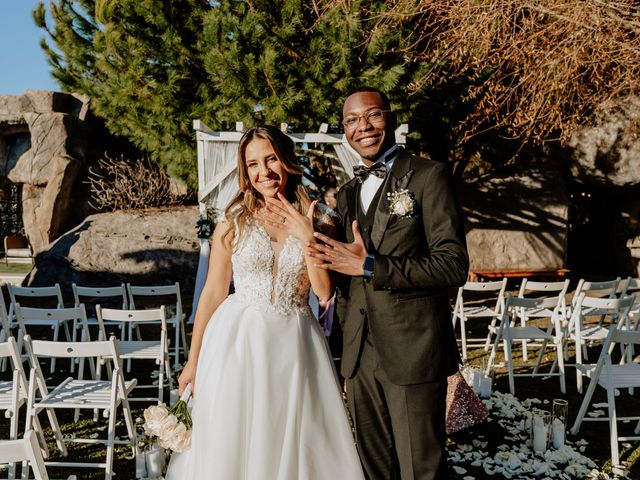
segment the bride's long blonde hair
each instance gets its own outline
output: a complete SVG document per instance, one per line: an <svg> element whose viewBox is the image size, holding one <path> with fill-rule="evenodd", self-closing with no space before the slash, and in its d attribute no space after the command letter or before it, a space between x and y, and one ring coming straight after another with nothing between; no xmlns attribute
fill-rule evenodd
<svg viewBox="0 0 640 480"><path fill-rule="evenodd" d="M235 232L233 246L237 245L242 236L248 222L253 217L264 202L262 195L254 189L250 181L246 164L246 149L248 144L256 138L266 139L271 143L277 158L288 175L285 187L285 197L301 214L305 214L311 201L302 183L303 170L298 161L295 153L293 140L278 128L270 125L265 125L252 128L245 132L239 143L237 165L239 192L225 209L224 216L230 226L236 226L229 229L228 233Z"/></svg>

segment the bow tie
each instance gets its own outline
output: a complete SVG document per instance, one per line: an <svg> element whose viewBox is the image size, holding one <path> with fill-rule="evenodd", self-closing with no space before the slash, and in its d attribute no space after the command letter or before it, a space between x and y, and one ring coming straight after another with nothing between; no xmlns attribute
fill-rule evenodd
<svg viewBox="0 0 640 480"><path fill-rule="evenodd" d="M387 172L386 167L383 163L377 162L370 167L367 167L363 165L357 165L353 167L354 174L357 179L360 183L364 182L371 174L379 178L385 178Z"/></svg>

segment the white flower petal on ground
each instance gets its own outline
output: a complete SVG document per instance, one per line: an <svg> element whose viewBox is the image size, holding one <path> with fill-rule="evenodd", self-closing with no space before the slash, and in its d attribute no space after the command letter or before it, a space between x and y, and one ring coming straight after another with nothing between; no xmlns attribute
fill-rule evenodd
<svg viewBox="0 0 640 480"><path fill-rule="evenodd" d="M459 475L461 475L467 473L467 470L461 467L455 466L453 468L455 472Z"/></svg>

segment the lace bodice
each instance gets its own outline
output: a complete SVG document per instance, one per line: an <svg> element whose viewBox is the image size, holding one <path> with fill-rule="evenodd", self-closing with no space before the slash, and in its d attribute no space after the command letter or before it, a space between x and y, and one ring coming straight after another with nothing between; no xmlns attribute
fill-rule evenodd
<svg viewBox="0 0 640 480"><path fill-rule="evenodd" d="M262 226L255 223L249 223L244 231L243 236L232 255L233 277L236 298L255 306L264 307L285 315L299 311L308 311L308 296L310 288L310 282L305 263L303 249L299 241L292 237L288 237L278 254L274 250L270 238Z"/></svg>

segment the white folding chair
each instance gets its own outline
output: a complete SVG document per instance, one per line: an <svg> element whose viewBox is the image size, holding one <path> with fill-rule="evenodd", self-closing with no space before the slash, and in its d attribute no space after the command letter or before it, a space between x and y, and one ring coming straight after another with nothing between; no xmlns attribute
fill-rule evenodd
<svg viewBox="0 0 640 480"><path fill-rule="evenodd" d="M640 416L618 416L615 398L618 390L640 387L640 365L634 362L614 364L611 357L612 352L616 344L631 351L635 345L640 345L640 331L629 331L615 327L611 327L596 365L584 365L584 371L591 379L574 424L571 430L572 435L576 435L583 421L609 421L611 457L613 466L620 465L618 442L626 442L634 440L640 440L640 422L637 423L634 432L635 436L619 436L617 421L623 421L640 420ZM606 390L607 394L608 418L589 418L585 416L590 405L596 386L600 386Z"/></svg>
<svg viewBox="0 0 640 480"><path fill-rule="evenodd" d="M184 352L184 358L188 358L188 346L186 337L185 320L185 315L183 312L179 281L172 285L144 286L136 286L127 284L127 289L129 293L129 305L131 309L136 309L135 301L135 297L145 297L147 305L143 308L157 308L164 304L167 309L167 324L172 325L174 329L173 356L174 354L174 367L178 366L180 362L180 351ZM151 298L156 300L150 303L147 301Z"/></svg>
<svg viewBox="0 0 640 480"><path fill-rule="evenodd" d="M128 340L119 343L120 360L153 360L158 366L158 397L135 397L129 400L134 401L157 401L159 405L163 400L163 392L165 384L165 376L170 389L174 388L173 384L169 359L165 310L164 307L146 310L130 310L104 309L97 305L96 312L100 330L104 336L104 321L121 322L126 325L134 324L140 326L146 323L152 325L160 323L159 340ZM155 385L139 385L139 388L151 388Z"/></svg>
<svg viewBox="0 0 640 480"><path fill-rule="evenodd" d="M33 430L28 430L22 439L17 439L0 441L0 463L8 463L11 465L17 462L23 462L23 473L22 478L27 478L25 470L28 462L34 474L36 480L49 480L48 476L36 434ZM10 473L9 478L13 478Z"/></svg>
<svg viewBox="0 0 640 480"><path fill-rule="evenodd" d="M12 318L15 313L15 305L19 303L24 307L41 307L43 302L48 302L52 308L64 308L64 304L59 284L49 287L23 287L12 285L8 285L8 290L11 302L9 310L9 318ZM74 323L70 320L40 319L31 319L23 316L20 328L23 334L18 333L17 337L19 346L21 346L22 336L28 333L23 327L31 325L36 326L49 326L53 331L53 335L52 340L56 342L59 338L59 330L62 325L67 341L72 339L69 324ZM51 374L55 371L55 359L52 359L50 369Z"/></svg>
<svg viewBox="0 0 640 480"><path fill-rule="evenodd" d="M87 313L87 323L90 327L99 325L95 313L95 305L99 304L103 307L107 306L113 308L128 309L128 296L126 286L123 282L120 286L104 287L98 287L80 286L72 282L72 288L75 306L84 305ZM116 326L120 331L119 337L121 341L126 340L126 333L122 326L122 322L105 322L105 326L110 325ZM77 329L81 329L83 325L74 325L73 339L76 340L76 333Z"/></svg>
<svg viewBox="0 0 640 480"><path fill-rule="evenodd" d="M460 321L460 332L462 351L462 360L466 361L468 356L467 351L468 347L476 347L483 346L485 350L488 350L491 340L492 335L495 334L496 327L496 323L504 310L504 296L507 284L507 278L502 279L504 280L491 282L466 282L464 286L459 287L452 317L454 331L458 320ZM488 329L488 333L486 337L467 337L467 321L473 318L478 318L491 319ZM490 299L487 299L485 294L480 304L474 303L473 305L465 304L464 291L473 292L480 292L484 294L498 292L497 295L492 295ZM493 302L495 298L495 305L488 305L487 302Z"/></svg>
<svg viewBox="0 0 640 480"><path fill-rule="evenodd" d="M568 310L565 297L570 283L568 279L564 281L556 282L543 282L531 281L524 277L518 295L519 298L535 298L548 298L552 297L556 299L560 298L562 306L559 312L561 315L561 324L564 328L566 320ZM548 308L536 308L530 309L520 308L516 310L517 317L520 319L521 326L525 326L526 321L532 318L548 318L552 315L552 311ZM528 361L528 349L527 340L522 340L522 356L524 361Z"/></svg>
<svg viewBox="0 0 640 480"><path fill-rule="evenodd" d="M4 417L10 419L9 432L9 440L16 440L18 437L18 420L20 408L26 403L27 397L27 383L19 352L14 338L11 336L5 341L0 343L0 358L9 360L13 367L13 373L12 380L4 381L0 380L0 412L4 410ZM15 464L9 464L9 479L14 478Z"/></svg>
<svg viewBox="0 0 640 480"><path fill-rule="evenodd" d="M0 287L0 341L5 341L11 334L11 330L12 326L9 318L1 286Z"/></svg>
<svg viewBox="0 0 640 480"><path fill-rule="evenodd" d="M29 319L32 322L42 322L40 323L53 322L77 324L83 329L82 340L91 340L84 304L78 307L64 308L35 308L23 307L19 303L15 305L15 314L17 322L22 330L25 331L25 319ZM79 378L82 378L84 367L83 359L77 358L78 359L70 358L70 371L74 373L76 361L80 363L80 367ZM89 365L92 378L95 378L95 365L90 358Z"/></svg>
<svg viewBox="0 0 640 480"><path fill-rule="evenodd" d="M567 329L566 342L573 341L575 345L576 386L579 393L583 391L583 376L590 367L584 363L587 344L604 343L609 333L610 328L615 327L631 329L629 312L634 302L634 295L623 299L611 298L588 297L583 291L577 299L573 308L573 312ZM593 322L589 323L585 320L593 316L598 317L598 323ZM610 323L605 325L603 318L610 318Z"/></svg>
<svg viewBox="0 0 640 480"><path fill-rule="evenodd" d="M515 297L508 293L505 307L489 358L485 373L489 376L500 342L502 343L508 370L510 393L515 394L514 376L544 377L551 376L559 376L561 392L566 393L565 371L564 367L562 329L561 322L563 304L559 298L528 299ZM512 349L515 340L534 340L542 342L535 365L521 365L521 366L534 366L532 373L514 373L514 365ZM518 309L549 309L551 313L544 330L534 325L528 325L528 319L523 326L517 315ZM559 366L559 372L539 373L539 367L549 341L556 347L556 356Z"/></svg>
<svg viewBox="0 0 640 480"><path fill-rule="evenodd" d="M629 313L629 314L636 329L640 318L640 303L638 300L638 295L640 292L640 278L634 278L630 276L623 282L622 290L620 294L619 293L619 298L623 298L631 294L636 294L636 301L633 306Z"/></svg>
<svg viewBox="0 0 640 480"><path fill-rule="evenodd" d="M120 369L120 361L118 349L118 341L113 337L106 341L68 342L59 342L31 340L27 335L25 345L31 360L26 428L32 428L35 419L41 410L66 409L79 409L104 410L104 417L108 418L107 438L64 438L55 418L52 428L59 448L64 457L68 454L64 442L90 443L106 444L106 462L44 462L48 465L59 467L80 467L101 468L105 469L105 479L111 479L113 475L113 466L114 444L129 444L135 453L136 434L128 399L129 395L136 385L136 380L125 381ZM49 357L72 358L76 357L93 358L98 367L95 380L85 380L68 377L50 391L46 385L39 364L39 357ZM122 408L129 440L115 440L116 417L118 406ZM110 380L101 380L101 367L107 363L111 363ZM39 395L37 399L36 390Z"/></svg>
<svg viewBox="0 0 640 480"><path fill-rule="evenodd" d="M0 287L0 342L8 341L6 340L12 336L12 330L13 326L11 321L9 319L5 303L2 292ZM7 363L7 358L0 358L0 372L5 372Z"/></svg>

